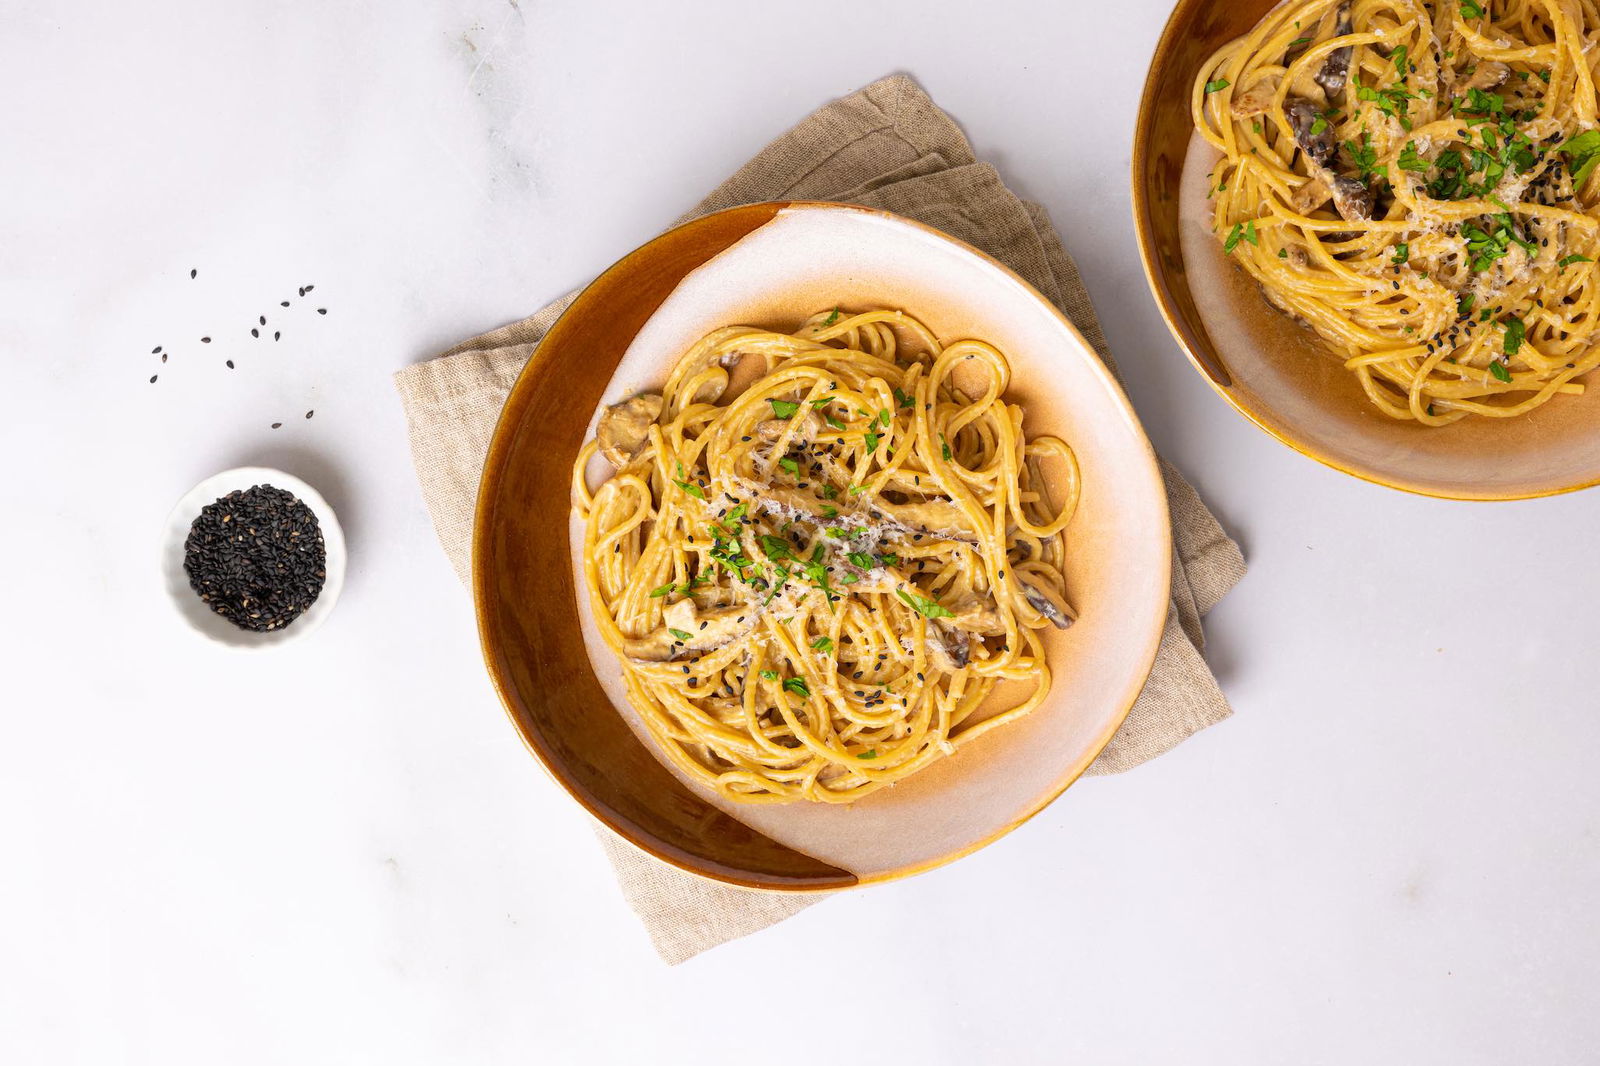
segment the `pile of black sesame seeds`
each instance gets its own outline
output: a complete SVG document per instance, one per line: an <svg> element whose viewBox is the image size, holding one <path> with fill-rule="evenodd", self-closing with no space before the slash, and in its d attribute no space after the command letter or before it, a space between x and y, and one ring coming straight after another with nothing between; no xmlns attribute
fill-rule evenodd
<svg viewBox="0 0 1600 1066"><path fill-rule="evenodd" d="M290 492L268 485L231 492L203 508L192 524L185 545L185 569L193 589L212 610L246 631L267 632L285 628L306 611L320 594L326 575L326 551L318 520L308 506Z"/></svg>
<svg viewBox="0 0 1600 1066"><path fill-rule="evenodd" d="M258 339L262 338L262 330L269 324L265 314L260 314L250 329L251 338ZM171 352L163 345L156 345L150 353L159 357L162 365L167 364ZM314 290L315 284L306 284L297 288L298 297L303 299ZM223 364L230 370L236 369L235 358L226 358ZM210 334L199 337L199 343L209 345L214 340ZM317 315L325 317L328 313L328 307L315 307ZM291 302L288 298L278 301L280 308L291 308ZM282 330L273 330L272 337L274 342L281 340ZM194 280L198 278L198 268L192 268L189 272L189 279ZM154 384L159 380L160 371L150 376L149 383ZM270 428L275 430L284 426L282 421L272 423ZM307 420L313 417L314 410L308 410L304 416Z"/></svg>

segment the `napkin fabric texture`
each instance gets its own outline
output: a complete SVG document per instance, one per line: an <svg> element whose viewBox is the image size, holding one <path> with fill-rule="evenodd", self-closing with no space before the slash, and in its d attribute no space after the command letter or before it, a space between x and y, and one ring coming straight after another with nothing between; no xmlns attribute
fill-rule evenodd
<svg viewBox="0 0 1600 1066"><path fill-rule="evenodd" d="M885 209L936 227L981 249L1018 272L1066 314L1116 373L1087 291L1043 209L1009 192L992 166L978 161L959 127L908 77L896 74L821 108L763 150L680 221L739 204L776 199L836 200ZM570 294L521 321L479 336L396 374L423 496L446 553L464 582L468 579L473 510L484 458L502 405L532 350L574 298ZM1089 775L1121 772L1165 752L1186 738L1228 717L1231 710L1203 658L1202 618L1246 572L1241 553L1181 474L1162 462L1173 529L1172 600L1154 668L1124 725L1088 771ZM735 888L680 871L641 852L602 827L596 827L627 899L644 923L659 953L670 964L782 920L821 897Z"/></svg>

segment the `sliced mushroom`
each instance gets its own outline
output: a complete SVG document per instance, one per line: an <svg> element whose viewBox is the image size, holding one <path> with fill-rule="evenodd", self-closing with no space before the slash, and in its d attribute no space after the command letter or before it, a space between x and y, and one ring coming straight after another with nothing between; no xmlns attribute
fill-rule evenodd
<svg viewBox="0 0 1600 1066"><path fill-rule="evenodd" d="M661 414L664 400L660 395L646 393L610 406L602 413L597 428L597 439L602 455L614 467L620 470L636 457L647 441L649 428Z"/></svg>
<svg viewBox="0 0 1600 1066"><path fill-rule="evenodd" d="M997 636L1006 633L1005 627L993 603L985 599L973 596L957 603L948 605L953 614L944 623L962 630L986 636Z"/></svg>
<svg viewBox="0 0 1600 1066"><path fill-rule="evenodd" d="M1330 105L1344 89L1348 80L1348 74L1354 46L1346 45L1331 52L1321 68L1313 77L1327 95ZM1347 36L1353 32L1350 0L1343 0L1339 7L1334 32L1335 36Z"/></svg>
<svg viewBox="0 0 1600 1066"><path fill-rule="evenodd" d="M1276 96L1279 80L1275 75L1260 79L1247 90L1233 94L1230 109L1235 118L1247 118L1262 114L1269 110Z"/></svg>
<svg viewBox="0 0 1600 1066"><path fill-rule="evenodd" d="M1307 215L1323 206L1332 197L1332 191L1327 182L1320 177L1314 177L1295 190L1290 200L1290 208L1299 214Z"/></svg>
<svg viewBox="0 0 1600 1066"><path fill-rule="evenodd" d="M1019 582L1029 605L1058 629L1064 630L1072 625L1073 619L1066 605L1041 587L1027 582Z"/></svg>
<svg viewBox="0 0 1600 1066"><path fill-rule="evenodd" d="M1285 101L1285 113L1294 135L1297 146L1318 166L1325 167L1332 161L1336 150L1331 125L1323 120L1319 110L1313 102L1303 97L1292 97ZM1319 120L1322 120L1322 128L1313 132Z"/></svg>
<svg viewBox="0 0 1600 1066"><path fill-rule="evenodd" d="M1334 178L1331 186L1332 196L1335 206L1342 218L1346 220L1367 220L1373 216L1373 193L1370 187L1355 178L1340 176Z"/></svg>
<svg viewBox="0 0 1600 1066"><path fill-rule="evenodd" d="M901 504L881 500L873 505L873 510L891 524L906 532L931 535L947 539L974 540L973 534L965 529L965 515L955 503L945 500L930 500Z"/></svg>
<svg viewBox="0 0 1600 1066"><path fill-rule="evenodd" d="M1500 86L1509 78L1510 67L1501 62L1489 61L1479 64L1471 76L1461 87L1465 90L1479 89L1484 90Z"/></svg>
<svg viewBox="0 0 1600 1066"><path fill-rule="evenodd" d="M791 442L812 440L821 421L813 413L809 411L789 419L766 419L757 424L755 435L763 442L770 443L779 439L785 431L793 427L794 431L791 437Z"/></svg>
<svg viewBox="0 0 1600 1066"><path fill-rule="evenodd" d="M970 661L970 642L966 633L959 629L944 625L939 621L931 621L926 628L926 640L939 668L947 672L954 672L967 666Z"/></svg>
<svg viewBox="0 0 1600 1066"><path fill-rule="evenodd" d="M692 598L684 598L669 605L663 612L664 625L646 636L624 640L624 652L628 657L639 660L662 662L671 660L688 653L702 653L722 647L750 630L759 611L756 607L738 605L700 612Z"/></svg>

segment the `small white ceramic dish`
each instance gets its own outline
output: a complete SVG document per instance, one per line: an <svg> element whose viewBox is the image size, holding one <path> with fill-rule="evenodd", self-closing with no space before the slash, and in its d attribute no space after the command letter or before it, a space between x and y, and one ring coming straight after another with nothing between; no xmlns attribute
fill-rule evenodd
<svg viewBox="0 0 1600 1066"><path fill-rule="evenodd" d="M220 472L200 482L179 500L165 522L161 542L161 569L168 595L181 618L197 633L227 647L256 650L274 648L303 638L319 627L333 609L341 590L346 566L346 548L341 528L331 507L313 487L293 475L266 467L242 467ZM191 587L184 566L185 542L193 522L203 508L228 493L266 484L291 492L312 510L320 526L326 553L325 581L319 596L304 613L282 629L260 633L241 629L208 608Z"/></svg>

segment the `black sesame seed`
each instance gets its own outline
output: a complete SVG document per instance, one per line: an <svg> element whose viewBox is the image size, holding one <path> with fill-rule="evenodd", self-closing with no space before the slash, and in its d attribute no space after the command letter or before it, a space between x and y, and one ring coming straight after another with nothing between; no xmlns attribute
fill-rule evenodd
<svg viewBox="0 0 1600 1066"><path fill-rule="evenodd" d="M154 383L157 381L158 375L153 374L149 379L149 383Z"/></svg>
<svg viewBox="0 0 1600 1066"><path fill-rule="evenodd" d="M161 356L161 361L164 365L168 359L168 354L164 352Z"/></svg>
<svg viewBox="0 0 1600 1066"><path fill-rule="evenodd" d="M326 559L320 526L313 511L290 493L265 484L225 495L203 509L192 525L185 543L185 567L192 588L211 609L240 627L261 632L285 627L301 615L319 595L325 579Z"/></svg>
<svg viewBox="0 0 1600 1066"><path fill-rule="evenodd" d="M275 331L273 335L273 338L275 342L279 340L281 336L281 332Z"/></svg>
<svg viewBox="0 0 1600 1066"><path fill-rule="evenodd" d="M281 428L282 424L281 422L272 423L270 428L275 429Z"/></svg>
<svg viewBox="0 0 1600 1066"><path fill-rule="evenodd" d="M264 315L259 317L259 324L263 327L266 323L266 319Z"/></svg>
<svg viewBox="0 0 1600 1066"><path fill-rule="evenodd" d="M233 369L236 367L232 359L226 361L226 365L229 369Z"/></svg>
<svg viewBox="0 0 1600 1066"><path fill-rule="evenodd" d="M286 308L290 306L290 302L286 300L280 302L280 306L284 307Z"/></svg>
<svg viewBox="0 0 1600 1066"><path fill-rule="evenodd" d="M258 329L252 327L251 332L252 337L259 338L260 334Z"/></svg>
<svg viewBox="0 0 1600 1066"><path fill-rule="evenodd" d="M191 269L190 274L191 279L197 278L197 269Z"/></svg>
<svg viewBox="0 0 1600 1066"><path fill-rule="evenodd" d="M303 292L308 293L314 289L314 285L309 284L304 287Z"/></svg>
<svg viewBox="0 0 1600 1066"><path fill-rule="evenodd" d="M160 354L162 351L162 346L159 345L152 349L151 354Z"/></svg>
<svg viewBox="0 0 1600 1066"><path fill-rule="evenodd" d="M316 312L320 315L327 315L327 308L318 308Z"/></svg>
<svg viewBox="0 0 1600 1066"><path fill-rule="evenodd" d="M200 339L202 344L203 343L207 344L211 343L211 338L208 336L204 336Z"/></svg>

